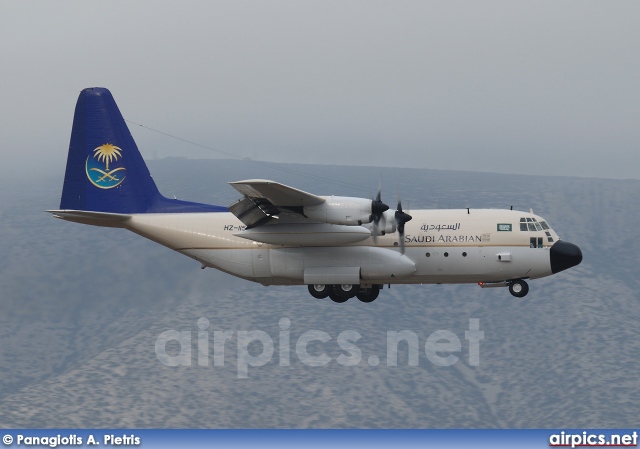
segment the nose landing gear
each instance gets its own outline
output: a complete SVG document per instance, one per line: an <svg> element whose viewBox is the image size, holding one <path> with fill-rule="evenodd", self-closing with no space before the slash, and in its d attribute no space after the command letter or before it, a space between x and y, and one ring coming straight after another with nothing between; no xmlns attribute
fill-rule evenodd
<svg viewBox="0 0 640 449"><path fill-rule="evenodd" d="M528 294L529 288L528 284L523 280L515 280L508 283L509 291L514 297L522 298Z"/></svg>

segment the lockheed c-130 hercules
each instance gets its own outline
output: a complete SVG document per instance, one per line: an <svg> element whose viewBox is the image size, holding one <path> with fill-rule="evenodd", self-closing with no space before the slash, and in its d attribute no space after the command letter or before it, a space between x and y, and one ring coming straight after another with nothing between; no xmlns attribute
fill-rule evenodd
<svg viewBox="0 0 640 449"><path fill-rule="evenodd" d="M49 211L57 218L90 225L124 228L194 259L203 267L212 267L238 277L266 285L307 285L311 295L341 303L355 296L363 302L375 301L383 285L409 284L476 283L482 287L507 287L513 296L524 297L529 289L526 280L545 277L577 265L583 260L579 246L561 240L544 218L534 214L513 210L473 209L415 210L408 214L399 203L394 211L383 203L379 192L375 199L315 195L272 181L256 179L229 183L242 195L239 200L227 207L169 199L160 194L110 92L103 88L88 88L81 92L76 105L60 208Z"/></svg>

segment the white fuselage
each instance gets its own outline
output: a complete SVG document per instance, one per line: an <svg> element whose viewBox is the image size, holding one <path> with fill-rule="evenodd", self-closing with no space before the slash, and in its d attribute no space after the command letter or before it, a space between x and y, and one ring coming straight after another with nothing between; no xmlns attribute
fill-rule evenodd
<svg viewBox="0 0 640 449"><path fill-rule="evenodd" d="M542 217L520 211L477 209L463 210L428 210L410 211L413 218L405 227L405 255L401 254L398 232L350 244L332 244L332 239L316 235L318 243L313 246L262 243L235 235L245 230L245 226L231 213L133 214L122 226L138 234L197 260L205 266L212 267L242 278L268 285L295 285L316 283L315 280L332 274L344 276L344 283L350 283L350 275L368 284L425 283L459 283L498 282L512 279L537 278L551 275L550 248L558 239L553 229L521 231L520 222L521 218L545 221Z"/></svg>
<svg viewBox="0 0 640 449"><path fill-rule="evenodd" d="M526 280L547 276L578 265L583 259L578 245L561 241L544 220L530 213L508 210L403 210L400 200L394 210L382 201L382 191L372 199L340 196L320 196L267 179L247 179L228 183L242 196L227 207L170 199L161 195L110 92L106 88L90 87L80 93L76 106L59 210L49 210L56 218L97 226L124 228L190 257L207 266L265 285L306 285L312 297L341 303L354 297L365 303L374 302L384 284L451 283L478 283L482 287L508 287L513 297L525 297L529 290Z"/></svg>

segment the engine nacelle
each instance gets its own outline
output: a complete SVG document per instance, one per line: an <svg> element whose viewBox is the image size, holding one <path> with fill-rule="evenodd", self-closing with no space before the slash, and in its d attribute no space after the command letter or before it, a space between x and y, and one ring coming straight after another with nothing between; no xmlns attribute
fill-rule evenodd
<svg viewBox="0 0 640 449"><path fill-rule="evenodd" d="M384 232L384 234L390 234L395 233L397 229L396 224L395 215L395 211L389 210L385 211L379 224L379 228L381 232Z"/></svg>
<svg viewBox="0 0 640 449"><path fill-rule="evenodd" d="M303 211L304 215L310 219L333 224L346 225L360 225L364 223L368 223L372 221L372 201L364 198L348 197L331 196L325 197L325 202L314 206L304 206Z"/></svg>

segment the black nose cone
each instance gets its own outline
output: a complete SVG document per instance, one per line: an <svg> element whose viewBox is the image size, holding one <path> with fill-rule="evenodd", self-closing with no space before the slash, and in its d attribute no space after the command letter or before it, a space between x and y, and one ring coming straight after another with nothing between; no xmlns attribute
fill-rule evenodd
<svg viewBox="0 0 640 449"><path fill-rule="evenodd" d="M565 241L559 240L550 248L550 262L553 275L554 274L580 264L583 257L580 248L576 245Z"/></svg>

